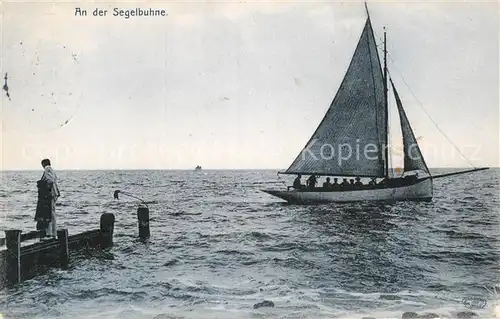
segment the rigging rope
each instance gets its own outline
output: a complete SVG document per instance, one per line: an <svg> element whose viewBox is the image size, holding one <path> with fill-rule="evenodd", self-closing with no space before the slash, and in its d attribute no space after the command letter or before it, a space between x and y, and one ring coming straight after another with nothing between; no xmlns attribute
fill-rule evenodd
<svg viewBox="0 0 500 319"><path fill-rule="evenodd" d="M474 168L476 168L476 166L472 164L469 160L460 150L453 142L442 130L439 126L432 118L418 98L417 98L415 94L406 81L402 74L396 66L396 64L394 60L391 55L387 52L387 55L392 62L393 62L393 66L396 71L396 72L402 80L405 85L413 96L419 105L426 115L436 127L441 134L447 139L458 152L468 163L468 164ZM382 39L377 35L380 41ZM387 71L391 77L389 70L387 70ZM376 46L379 47L379 45Z"/></svg>

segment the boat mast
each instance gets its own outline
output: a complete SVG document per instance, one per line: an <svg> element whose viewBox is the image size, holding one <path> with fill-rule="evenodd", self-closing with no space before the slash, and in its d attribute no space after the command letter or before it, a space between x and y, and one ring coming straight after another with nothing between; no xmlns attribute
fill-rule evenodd
<svg viewBox="0 0 500 319"><path fill-rule="evenodd" d="M386 130L385 138L384 153L385 151L384 157L386 177L389 178L389 157L388 146L389 148L388 141L389 132L388 107L388 97L387 74L387 60L386 37L386 30L384 26L384 93L385 115L385 132Z"/></svg>
<svg viewBox="0 0 500 319"><path fill-rule="evenodd" d="M384 71L383 75L384 85L384 97L385 119L385 133L386 131L385 137L384 146L383 144L384 153L381 152L382 159L384 163L384 169L385 177L389 179L389 157L388 146L389 148L388 141L389 130L388 109L388 96L387 73L387 60L386 37L386 30L384 26ZM364 3L367 16L368 19L370 19L370 15L366 1Z"/></svg>

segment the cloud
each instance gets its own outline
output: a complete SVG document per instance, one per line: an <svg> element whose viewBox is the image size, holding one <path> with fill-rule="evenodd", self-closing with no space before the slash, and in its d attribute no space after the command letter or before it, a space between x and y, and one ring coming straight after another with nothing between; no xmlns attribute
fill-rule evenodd
<svg viewBox="0 0 500 319"><path fill-rule="evenodd" d="M126 167L176 167L205 165L201 160L206 159L212 167L286 167L300 151L321 120L337 90L358 40L366 16L363 3L243 2L144 2L139 3L77 3L90 11L94 8L164 8L170 15L160 18L74 17L75 3L4 3L3 67L11 76L12 103L2 97L3 162L6 167L39 167L38 155L60 153L60 167L99 167L103 165ZM368 4L375 31L379 37L385 24L388 32L391 72L414 130L426 140L447 143L422 111L412 95L416 95L443 131L459 146L485 141L498 134L498 20L496 4L391 3L377 2ZM499 162L494 146L481 151L482 162ZM427 159L429 166L446 164L457 165L458 159L447 161L431 154ZM37 145L28 158L22 154L25 145ZM138 147L127 149L126 155L117 156L127 143ZM398 119L394 116L391 128L398 129ZM411 90L406 87L399 74L403 75ZM74 150L63 157L65 147ZM44 114L31 111L44 107Z"/></svg>

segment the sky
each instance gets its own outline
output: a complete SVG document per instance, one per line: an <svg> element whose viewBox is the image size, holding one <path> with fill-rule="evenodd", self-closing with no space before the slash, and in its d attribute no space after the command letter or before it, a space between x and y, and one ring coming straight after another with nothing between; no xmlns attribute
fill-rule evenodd
<svg viewBox="0 0 500 319"><path fill-rule="evenodd" d="M1 76L6 74L10 98L1 90L1 170L40 169L41 158L50 158L55 169L191 169L198 165L208 169L286 169L306 144L326 112L344 76L366 20L366 11L362 2L224 1L184 2L26 2L5 0L1 2ZM499 166L499 8L496 2L369 2L370 18L380 45L384 26L387 31L388 67L429 167ZM390 119L393 165L401 166L401 136L395 104L390 94ZM125 18L113 15L113 9L165 9L167 16ZM95 8L108 9L106 17L91 15ZM89 11L87 16L75 16L76 7ZM463 159L457 149L469 159Z"/></svg>

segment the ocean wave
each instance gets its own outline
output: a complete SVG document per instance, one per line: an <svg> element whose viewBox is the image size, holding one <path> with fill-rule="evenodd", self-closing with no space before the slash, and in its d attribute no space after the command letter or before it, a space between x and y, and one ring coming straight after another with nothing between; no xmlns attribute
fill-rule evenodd
<svg viewBox="0 0 500 319"><path fill-rule="evenodd" d="M377 318L400 317L404 311L449 315L468 310L461 301L466 295L481 296L483 284L494 281L500 271L499 266L498 199L488 195L494 193L491 188L477 190L451 183L435 183L435 200L428 203L289 205L246 186L257 180L273 180L276 172L210 172L210 177L182 172L76 172L65 177L62 197L56 211L59 226L74 234L89 229L98 229L100 216L104 212L115 213L114 246L108 253L98 256L72 256L70 271L55 270L22 284L14 290L0 292L0 312L30 317L58 316L68 318L140 318L170 315L191 318L360 318L365 315ZM8 189L0 192L8 214L2 221L2 227L29 231L34 228L33 215L27 213L37 189L25 186L30 174L9 181ZM137 196L146 199L150 208L150 240L144 244L138 238L137 201L126 199L114 200L112 195L117 185L127 186ZM263 300L272 300L276 307L254 309L252 305ZM486 175L485 185L499 185ZM481 316L487 309L473 309Z"/></svg>

